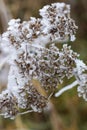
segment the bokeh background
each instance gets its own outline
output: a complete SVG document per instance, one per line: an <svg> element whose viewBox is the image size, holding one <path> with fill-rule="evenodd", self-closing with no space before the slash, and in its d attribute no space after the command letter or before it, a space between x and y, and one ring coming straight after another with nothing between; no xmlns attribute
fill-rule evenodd
<svg viewBox="0 0 87 130"><path fill-rule="evenodd" d="M73 88L73 89L66 92L59 97L58 98L52 97L50 103L50 109L47 111L40 113L30 113L25 115L19 116L17 116L15 120L5 119L4 118L0 116L0 130L87 130L87 102L86 102L81 98L78 97L76 88ZM24 20L28 20L30 16L39 17L39 15L38 10L44 6L44 5L56 2L63 2L67 3L71 5L71 15L74 20L75 18L76 24L77 25L78 25L77 37L76 41L72 43L70 42L71 45L74 51L78 52L80 55L80 59L82 59L87 65L87 0L0 0L0 31L1 35L4 31L6 31L8 24L7 26L8 21L12 18L19 18L23 21ZM0 77L0 91L4 90L4 89L6 86L7 79L6 79L8 72L8 70L9 66L4 66L3 70L1 72L0 70L0 75L2 74L4 78ZM71 80L69 81L65 80L63 86L72 82ZM0 51L0 58L1 56L3 57L1 50ZM58 87L61 88L61 86ZM1 63L1 59L0 61Z"/></svg>

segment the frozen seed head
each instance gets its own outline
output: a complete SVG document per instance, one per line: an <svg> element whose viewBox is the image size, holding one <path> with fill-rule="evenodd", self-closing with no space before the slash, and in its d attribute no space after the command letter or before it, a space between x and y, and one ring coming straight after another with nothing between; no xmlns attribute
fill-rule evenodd
<svg viewBox="0 0 87 130"><path fill-rule="evenodd" d="M43 7L40 11L41 18L37 18L31 17L29 21L27 21L21 22L20 19L14 19L10 20L9 24L8 24L9 26L7 30L2 36L2 42L4 42L5 46L9 46L17 49L21 48L21 47L26 45L24 44L32 44L40 46L44 46L49 43L52 42L56 41L57 42L63 42L68 40L73 41L75 40L75 34L78 27L75 25L75 21L70 17L70 5L66 5L65 3L53 3L55 4L48 5Z"/></svg>
<svg viewBox="0 0 87 130"><path fill-rule="evenodd" d="M55 45L56 44L52 44L49 48L50 49L42 49L41 56L37 59L38 65L37 74L38 79L40 82L42 86L46 91L50 91L53 92L57 86L63 82L63 78L65 77L69 78L73 76L73 70L76 65L75 66L75 61L78 56L78 54L72 51L70 46L67 46L67 44L63 45L63 47L60 51Z"/></svg>
<svg viewBox="0 0 87 130"><path fill-rule="evenodd" d="M8 90L6 90L1 93L3 94L0 94L0 111L5 118L9 118L14 119L14 118L18 113L19 112L17 98L15 97L11 94L10 94Z"/></svg>
<svg viewBox="0 0 87 130"><path fill-rule="evenodd" d="M33 110L33 111L37 112L41 112L47 105L47 98L46 97L41 95L32 83L29 83L25 85L24 88L20 88L19 91L20 98L19 101L19 107L24 108L22 109L26 108L28 109L32 108Z"/></svg>
<svg viewBox="0 0 87 130"><path fill-rule="evenodd" d="M80 60L78 60L78 54L74 52L71 48L71 47L66 44L63 44L62 49L60 49L54 44L57 42L63 42L68 40L73 41L75 40L75 35L77 28L73 19L71 19L70 14L70 6L65 4L66 3L56 3L49 5L45 6L39 11L40 13L41 18L36 18L32 17L28 20L30 21L23 21L22 23L20 19L13 19L9 22L9 26L6 32L2 34L1 38L0 39L3 50L9 53L8 59L7 62L9 63L10 67L8 78L7 90L3 91L0 95L0 110L1 114L5 117L13 118L22 111L27 110L31 110L35 112L40 112L44 110L47 106L47 104L49 100L49 94L51 94L55 91L58 86L58 85L62 83L64 79L64 77L70 78L74 76L78 82L79 86L78 89L79 95L83 96L84 99L87 100L87 89L86 91L87 83L87 75L83 73L87 68L85 64ZM44 91L45 93L43 96L42 91L39 91L37 86L32 82L36 80L40 83L40 89Z"/></svg>
<svg viewBox="0 0 87 130"><path fill-rule="evenodd" d="M75 39L75 34L78 27L75 24L75 22L72 18L71 20L70 13L70 5L66 5L65 3L56 3L49 5L45 6L41 9L40 10L40 14L42 17L42 22L43 24L46 28L43 30L46 35L48 33L50 35L50 39L54 41L55 38L56 40L57 41L65 41L69 39L70 41L74 41Z"/></svg>

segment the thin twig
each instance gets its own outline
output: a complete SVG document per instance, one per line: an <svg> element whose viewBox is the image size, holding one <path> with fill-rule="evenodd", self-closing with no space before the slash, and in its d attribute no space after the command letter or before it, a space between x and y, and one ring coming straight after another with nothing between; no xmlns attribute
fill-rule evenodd
<svg viewBox="0 0 87 130"><path fill-rule="evenodd" d="M23 115L29 113L34 112L34 110L30 110L20 113L17 114L19 115Z"/></svg>
<svg viewBox="0 0 87 130"><path fill-rule="evenodd" d="M78 85L77 79L76 81L75 81L71 84L66 86L60 90L55 94L55 97L59 97L61 95L66 91L73 88L74 86L75 88L77 84Z"/></svg>

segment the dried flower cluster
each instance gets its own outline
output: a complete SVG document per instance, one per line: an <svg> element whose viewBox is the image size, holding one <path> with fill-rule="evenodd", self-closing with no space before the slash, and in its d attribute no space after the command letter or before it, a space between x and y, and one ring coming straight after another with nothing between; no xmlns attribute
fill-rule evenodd
<svg viewBox="0 0 87 130"><path fill-rule="evenodd" d="M4 90L0 96L0 110L2 110L2 116L3 114L5 118L9 118L8 117L12 119L15 115L17 115L19 110L18 109L18 105L17 100L14 96L13 94L12 96L12 94L8 92L8 90L5 91Z"/></svg>
<svg viewBox="0 0 87 130"><path fill-rule="evenodd" d="M54 45L56 44L52 44L49 48L50 49L42 49L42 53L41 54L37 60L39 65L38 67L39 71L38 76L38 81L39 79L42 86L46 90L54 91L57 86L63 82L63 78L66 76L68 78L72 77L73 75L73 69L75 66L75 60L78 56L77 53L73 52L70 48L71 47L66 45L68 44L64 44L62 49L60 50Z"/></svg>
<svg viewBox="0 0 87 130"><path fill-rule="evenodd" d="M87 75L85 72L87 68L85 64L80 60L77 58L79 57L77 53L73 52L73 51L69 45L65 44L63 45L62 49L60 49L56 46L55 42L63 42L68 40L73 41L75 40L75 35L77 27L75 24L74 20L70 18L70 6L63 3L53 3L55 4L48 5L42 8L40 11L41 18L36 19L36 18L31 17L29 21L20 22L20 19L14 20L16 19L12 19L9 23L9 26L6 32L2 34L1 39L1 44L5 52L8 52L8 58L7 62L9 63L10 67L8 78L8 81L7 90L3 91L0 95L0 109L3 116L6 117L14 118L17 114L19 114L21 110L32 110L36 112L40 112L46 108L50 96L55 90L58 86L60 84L62 84L64 77L70 78L74 76L75 76L76 79L79 85L78 89L79 95L83 96L84 99L87 100L86 84L87 82ZM35 81L39 82L39 88L36 86Z"/></svg>

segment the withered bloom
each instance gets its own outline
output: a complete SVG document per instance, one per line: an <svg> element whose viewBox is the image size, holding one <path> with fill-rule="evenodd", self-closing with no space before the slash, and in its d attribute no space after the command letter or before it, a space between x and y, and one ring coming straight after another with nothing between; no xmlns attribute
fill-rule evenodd
<svg viewBox="0 0 87 130"><path fill-rule="evenodd" d="M79 85L78 90L80 96L83 96L84 99L87 100L87 75L84 70L87 70L87 66L80 60L78 58L78 54L74 52L71 48L71 47L66 44L63 44L62 49L58 48L55 43L64 42L70 40L70 41L74 41L75 39L75 35L77 28L73 19L71 19L70 14L70 6L65 4L66 3L53 3L55 4L48 5L43 7L40 11L41 18L35 18L31 17L29 21L27 21L21 22L20 19L13 19L9 22L9 26L6 32L2 34L1 38L1 42L3 50L4 51L8 52L8 57L9 57L7 61L10 66L10 68L8 78L7 90L3 91L0 95L0 110L1 114L5 117L13 118L22 111L27 110L31 110L35 112L40 112L44 110L47 106L48 101L49 99L49 95L53 93L57 88L60 83L61 85L65 77L70 78L74 76L76 79ZM39 89L37 86L34 82L36 81L40 82L39 83Z"/></svg>

